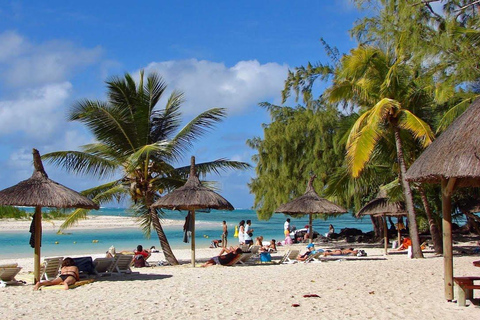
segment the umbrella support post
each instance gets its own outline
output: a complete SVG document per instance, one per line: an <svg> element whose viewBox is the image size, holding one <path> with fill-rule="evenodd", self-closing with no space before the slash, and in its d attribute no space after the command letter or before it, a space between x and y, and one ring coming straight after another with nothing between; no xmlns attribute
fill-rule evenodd
<svg viewBox="0 0 480 320"><path fill-rule="evenodd" d="M385 255L388 255L388 234L387 223L387 219L385 215L383 215L383 219L384 237L384 245Z"/></svg>
<svg viewBox="0 0 480 320"><path fill-rule="evenodd" d="M312 243L313 241L313 231L312 227L313 221L312 214L309 214L309 243Z"/></svg>
<svg viewBox="0 0 480 320"><path fill-rule="evenodd" d="M442 180L442 210L443 218L442 222L443 236L443 246L444 268L444 281L445 299L448 301L452 301L454 298L453 285L453 265L452 242L452 233L451 210L451 197L453 190L453 186L455 178L447 180Z"/></svg>
<svg viewBox="0 0 480 320"><path fill-rule="evenodd" d="M192 210L191 212L191 216L193 223L192 231L191 248L191 261L192 267L195 267L195 210Z"/></svg>
<svg viewBox="0 0 480 320"><path fill-rule="evenodd" d="M35 207L35 216L34 214L35 219L34 224L35 228L34 232L35 240L34 247L35 245L34 252L34 284L41 280L40 277L40 261L41 251L40 246L41 248L42 226L42 222L41 224L42 216L41 207Z"/></svg>

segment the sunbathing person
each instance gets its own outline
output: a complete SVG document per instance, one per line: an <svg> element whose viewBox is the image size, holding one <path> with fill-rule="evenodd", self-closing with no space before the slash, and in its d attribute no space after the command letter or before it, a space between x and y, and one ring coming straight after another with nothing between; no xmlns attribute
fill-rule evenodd
<svg viewBox="0 0 480 320"><path fill-rule="evenodd" d="M299 261L305 261L309 256L315 252L315 248L313 243L311 243L307 245L307 251L303 254L298 256L297 259Z"/></svg>
<svg viewBox="0 0 480 320"><path fill-rule="evenodd" d="M34 287L34 290L38 290L41 286L45 286L58 285L63 284L65 290L69 290L69 285L72 285L79 281L79 273L78 269L75 265L74 259L70 258L65 258L62 263L61 273L59 277L55 279L50 281L46 280L46 281L38 281Z"/></svg>
<svg viewBox="0 0 480 320"><path fill-rule="evenodd" d="M219 255L212 258L205 263L202 267L207 267L215 265L228 265L235 259L240 255L242 254L242 250L241 249L237 247L238 248L233 248L234 250L223 248L222 249ZM222 254L225 253L227 254Z"/></svg>
<svg viewBox="0 0 480 320"><path fill-rule="evenodd" d="M272 239L269 244L264 246L260 247L260 252L277 252L276 243L275 239Z"/></svg>
<svg viewBox="0 0 480 320"><path fill-rule="evenodd" d="M343 248L339 248L341 249L331 250L325 250L324 252L324 256L335 255L357 255L359 251L352 248L345 249Z"/></svg>

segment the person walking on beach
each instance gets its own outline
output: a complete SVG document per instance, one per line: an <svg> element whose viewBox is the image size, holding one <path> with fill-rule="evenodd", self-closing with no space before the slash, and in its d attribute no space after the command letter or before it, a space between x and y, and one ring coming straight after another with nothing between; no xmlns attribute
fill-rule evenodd
<svg viewBox="0 0 480 320"><path fill-rule="evenodd" d="M238 236L239 242L240 245L245 244L245 220L241 220L239 224Z"/></svg>
<svg viewBox="0 0 480 320"><path fill-rule="evenodd" d="M223 221L222 225L223 229L222 238L221 236L222 243L222 247L227 247L228 228L226 221Z"/></svg>
<svg viewBox="0 0 480 320"><path fill-rule="evenodd" d="M244 230L245 234L244 235L245 239L245 244L252 245L253 243L252 236L253 238L253 231L255 230L251 228L251 220L247 220L246 223Z"/></svg>
<svg viewBox="0 0 480 320"><path fill-rule="evenodd" d="M284 233L285 237L289 236L290 232L290 218L287 218L284 224Z"/></svg>

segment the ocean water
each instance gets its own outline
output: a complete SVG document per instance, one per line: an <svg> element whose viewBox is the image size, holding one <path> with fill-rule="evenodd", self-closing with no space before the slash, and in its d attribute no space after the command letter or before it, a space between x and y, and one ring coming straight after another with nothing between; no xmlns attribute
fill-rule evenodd
<svg viewBox="0 0 480 320"><path fill-rule="evenodd" d="M161 247L156 233L153 229L150 239L147 239L140 229L105 229L83 230L67 230L65 234L59 235L52 231L43 231L41 252L42 256L94 254L104 254L112 244L118 251L125 250L133 250L138 244L142 244L146 249L155 246L160 250ZM274 214L269 221L259 221L254 210L239 210L231 211L213 210L209 212L196 212L196 248L208 247L213 239L219 239L222 232L222 221L226 220L229 230L228 245L234 245L238 243L238 239L233 237L235 226L242 220L252 220L252 227L254 231L254 237L261 235L267 240L275 239L277 241L283 240L283 224L288 216L281 214ZM29 246L30 233L26 230L19 232L0 232L0 258L23 257L31 257L34 249ZM332 224L337 232L346 227L359 229L365 232L373 230L369 216L358 220L348 213L325 220L313 220L313 229L321 234L325 234L328 230L328 225ZM183 222L187 212L166 212L165 218L177 220L182 224L178 226L164 226L164 231L173 250L190 248L190 243L183 243ZM91 215L126 216L133 215L123 208L103 208L97 211L92 211ZM298 219L291 217L291 226L295 226L299 229L308 224L308 217Z"/></svg>

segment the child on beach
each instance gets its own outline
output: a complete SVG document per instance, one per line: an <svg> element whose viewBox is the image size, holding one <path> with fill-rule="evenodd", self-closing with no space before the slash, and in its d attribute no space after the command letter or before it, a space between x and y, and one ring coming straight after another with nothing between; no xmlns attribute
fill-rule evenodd
<svg viewBox="0 0 480 320"><path fill-rule="evenodd" d="M42 286L47 286L58 285L63 284L65 290L69 290L69 285L72 285L79 281L79 273L78 269L75 265L74 259L68 257L64 259L62 263L61 272L60 276L55 279L50 281L46 280L46 281L38 281L34 287L34 290L38 290Z"/></svg>

